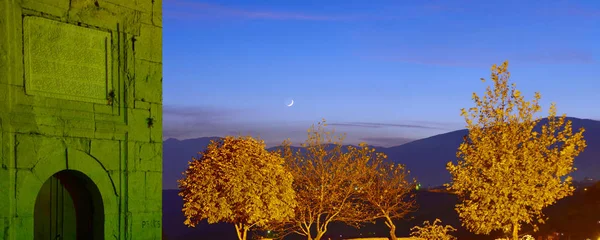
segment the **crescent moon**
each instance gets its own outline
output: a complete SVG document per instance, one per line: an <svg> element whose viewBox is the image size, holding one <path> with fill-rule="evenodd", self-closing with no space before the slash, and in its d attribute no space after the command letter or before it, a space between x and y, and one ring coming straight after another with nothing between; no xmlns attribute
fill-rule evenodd
<svg viewBox="0 0 600 240"><path fill-rule="evenodd" d="M294 103L294 100L292 99L290 104L286 104L287 107L291 107Z"/></svg>

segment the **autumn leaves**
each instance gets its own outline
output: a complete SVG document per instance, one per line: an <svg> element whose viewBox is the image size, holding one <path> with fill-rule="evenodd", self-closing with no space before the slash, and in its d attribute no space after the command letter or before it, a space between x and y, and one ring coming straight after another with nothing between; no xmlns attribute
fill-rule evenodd
<svg viewBox="0 0 600 240"><path fill-rule="evenodd" d="M325 131L325 121L309 129L307 139L302 148L292 148L290 141L285 141L276 152L268 152L263 141L248 137L226 137L219 141L212 142L203 153L201 159L194 159L185 173L185 178L179 181L180 193L184 200L183 211L186 217L185 225L193 226L203 219L207 219L209 223L228 222L235 225L239 239L247 239L248 230L255 228L275 230L268 233L283 235L295 233L305 236L309 239L321 239L331 222L338 221L357 226L383 217L391 230L391 234L395 237L395 227L392 220L402 217L414 209L414 199L411 192L414 187L414 181L407 181L407 172L402 165L396 165L383 160L387 157L364 144L357 147L343 147L343 136L334 136L333 132Z"/></svg>
<svg viewBox="0 0 600 240"><path fill-rule="evenodd" d="M271 221L279 221L293 216L293 209L296 205L295 196L292 187L293 177L283 166L283 160L279 155L266 151L264 142L248 137L226 137L220 141L211 143L203 153L202 157L191 161L183 179L179 181L180 194L184 201L183 212L186 217L185 224L192 227L201 220L207 219L209 223L228 222L235 225L239 239L246 239L248 230L255 226L260 227L264 226Z"/></svg>
<svg viewBox="0 0 600 240"><path fill-rule="evenodd" d="M557 200L572 194L573 190L570 174L573 170L573 159L582 152L586 145L583 135L584 129L580 129L577 133L573 133L570 121L566 121L566 115L556 118L556 106L551 104L546 124L542 125L541 130L535 131L541 120L533 115L541 111L539 103L541 95L536 92L532 101L526 101L513 83L509 88L508 61L499 66L492 66L492 74L493 88L488 87L483 98L473 93L473 99L476 106L468 110L462 109L462 115L465 119L469 133L457 151L458 163L449 162L447 168L452 176L452 183L447 186L449 190L459 195L462 202L456 206L463 225L473 232L480 234L488 234L494 230L502 230L516 240L523 224L533 225L535 230L537 223L544 223L543 208L552 204Z"/></svg>

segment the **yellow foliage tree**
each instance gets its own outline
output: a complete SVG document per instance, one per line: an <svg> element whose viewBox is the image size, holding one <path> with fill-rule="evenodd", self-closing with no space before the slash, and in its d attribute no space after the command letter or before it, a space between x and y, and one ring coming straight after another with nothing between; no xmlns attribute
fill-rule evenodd
<svg viewBox="0 0 600 240"><path fill-rule="evenodd" d="M183 197L184 203L182 211L186 217L184 224L193 227L201 220L207 219L209 223L224 222L233 223L240 240L246 240L248 230L255 226L260 227L274 221L282 221L293 216L293 209L296 205L295 194L292 187L293 177L284 167L284 159L280 156L265 149L264 141L254 139L250 137L232 137L228 136L219 141L212 141L199 159L193 158L185 173L185 178L178 181L180 190L179 195Z"/></svg>
<svg viewBox="0 0 600 240"><path fill-rule="evenodd" d="M360 198L366 202L365 210L375 219L384 219L384 222L390 230L390 236L391 240L396 240L396 226L393 221L405 217L407 214L416 210L416 206L414 190L416 186L416 179L410 180L408 178L409 171L407 171L404 165L381 161L386 157L381 153L377 161L373 162L365 172L367 173L367 181L363 190Z"/></svg>
<svg viewBox="0 0 600 240"><path fill-rule="evenodd" d="M371 220L372 216L366 211L364 202L359 200L359 196L362 192L365 181L365 170L368 163L381 155L374 154L374 149L370 148L364 143L360 144L358 148L350 146L346 148L342 144L344 136L335 136L333 131L325 131L326 122L319 122L317 128L313 125L308 131L308 138L299 151L293 151L289 140L284 141L281 153L286 161L286 165L294 177L294 188L298 204L295 210L295 217L278 225L273 225L272 228L277 229L285 234L294 233L305 236L310 240L320 240L326 232L330 223L335 221L342 222L354 226L358 226L362 223ZM316 228L316 234L311 233Z"/></svg>
<svg viewBox="0 0 600 240"><path fill-rule="evenodd" d="M556 106L552 104L549 111L548 122L541 127L541 132L535 129L540 122L541 118L534 118L534 114L541 111L539 100L541 96L537 92L531 102L525 100L514 84L509 85L508 61L499 66L494 64L491 69L492 73L493 89L488 86L483 99L473 92L473 99L476 106L468 110L462 109L461 114L466 120L469 135L465 137L456 154L458 161L455 166L451 161L446 166L451 174L453 182L447 186L449 190L457 194L462 201L456 205L456 209L465 227L478 234L488 234L493 230L502 230L507 233L512 233L512 239L517 240L521 224L529 224L537 228L537 223L544 223L543 208L552 204L557 200L569 195L574 191L569 174L574 171L573 160L587 146L583 136L584 128L573 134L571 121L566 121L566 115L556 118Z"/></svg>

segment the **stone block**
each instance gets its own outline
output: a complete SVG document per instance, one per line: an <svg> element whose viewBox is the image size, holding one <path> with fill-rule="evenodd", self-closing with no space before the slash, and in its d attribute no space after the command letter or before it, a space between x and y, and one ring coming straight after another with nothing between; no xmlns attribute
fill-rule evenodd
<svg viewBox="0 0 600 240"><path fill-rule="evenodd" d="M115 123L114 128L115 126L115 133L117 133L122 134L127 133L127 132L129 128L125 123L121 123L117 122L119 123Z"/></svg>
<svg viewBox="0 0 600 240"><path fill-rule="evenodd" d="M91 152L90 150L91 155L100 161L103 165L105 169L109 171L114 170L116 171L120 169L121 155L120 142L112 140L103 140L95 139L91 141Z"/></svg>
<svg viewBox="0 0 600 240"><path fill-rule="evenodd" d="M154 4L158 4L154 2L156 1L154 0L137 0L138 5L141 11L145 13L149 13L153 12Z"/></svg>
<svg viewBox="0 0 600 240"><path fill-rule="evenodd" d="M163 138L162 131L163 120L162 117L163 114L162 109L162 104L153 103L151 106L150 111L151 118L153 119L154 125L150 130L151 132L151 142L161 142L162 144L162 136Z"/></svg>
<svg viewBox="0 0 600 240"><path fill-rule="evenodd" d="M37 125L52 126L61 126L61 124L63 124L63 120L56 116L42 115L35 118Z"/></svg>
<svg viewBox="0 0 600 240"><path fill-rule="evenodd" d="M14 149L12 146L12 142L11 140L15 138L9 138L9 136L12 137L12 134L8 133L7 129L4 129L2 120L3 120L2 116L0 114L0 167L5 168L5 169L9 167L8 165L9 159L10 157L15 155L10 155L10 149ZM4 131L7 131L5 135Z"/></svg>
<svg viewBox="0 0 600 240"><path fill-rule="evenodd" d="M39 189L36 191L31 191L30 189L20 188L17 186L22 186L24 183L28 183L35 182L40 186L42 185L45 180L41 180L36 177L30 170L18 169L16 172L16 185L17 185L15 196L16 194L17 198L15 202L16 208L16 212L23 214L33 214L33 209L27 204L32 201L35 202ZM27 201L18 201L20 200L29 200Z"/></svg>
<svg viewBox="0 0 600 240"><path fill-rule="evenodd" d="M70 103L63 104L61 105L60 116L65 118L82 119L88 119L93 120L94 118L94 108L92 103L78 102L68 102Z"/></svg>
<svg viewBox="0 0 600 240"><path fill-rule="evenodd" d="M11 123L14 133L29 134L48 134L44 132L41 132L41 127L37 125L34 123L28 123L30 122L25 123L21 122L16 122L18 123ZM49 127L52 128L54 127Z"/></svg>
<svg viewBox="0 0 600 240"><path fill-rule="evenodd" d="M15 231L15 235L16 235L14 239L34 239L34 220L33 211L31 211L31 214L25 215L19 215L12 218L12 222L11 223L10 228L14 229L18 229L18 231Z"/></svg>
<svg viewBox="0 0 600 240"><path fill-rule="evenodd" d="M146 196L145 196L147 204L147 211L152 212L160 212L162 209L162 171L151 171L146 173Z"/></svg>
<svg viewBox="0 0 600 240"><path fill-rule="evenodd" d="M140 36L136 38L135 45L135 58L149 61L158 63L162 63L162 28L147 24L141 24L140 32Z"/></svg>
<svg viewBox="0 0 600 240"><path fill-rule="evenodd" d="M64 136L65 134L63 130L65 129L63 128L58 127L54 126L38 125L36 127L37 134L45 135L50 136Z"/></svg>
<svg viewBox="0 0 600 240"><path fill-rule="evenodd" d="M118 170L109 170L108 172L111 179L115 185L118 197L120 197L122 196L121 191L121 175L122 171Z"/></svg>
<svg viewBox="0 0 600 240"><path fill-rule="evenodd" d="M102 121L99 120L95 121L95 131L98 132L108 132L113 133L115 130L115 122L111 121Z"/></svg>
<svg viewBox="0 0 600 240"><path fill-rule="evenodd" d="M135 89L134 91L135 83L135 53L133 48L135 36L129 35L130 34L125 34L123 55L125 72L124 81L123 85L125 89L123 93L124 97L124 106L130 107L134 105L134 97Z"/></svg>
<svg viewBox="0 0 600 240"><path fill-rule="evenodd" d="M44 0L22 0L21 7L29 9L36 11L41 12L59 17L64 17L67 15L69 8L69 1Z"/></svg>
<svg viewBox="0 0 600 240"><path fill-rule="evenodd" d="M125 33L130 34L135 36L139 36L141 28L143 13L139 11L132 11L130 15L125 16L122 21L122 31Z"/></svg>
<svg viewBox="0 0 600 240"><path fill-rule="evenodd" d="M134 169L138 171L162 171L162 143L154 143L136 142L136 146L135 163Z"/></svg>
<svg viewBox="0 0 600 240"><path fill-rule="evenodd" d="M119 215L117 214L106 214L105 217L105 226L111 226L113 227L109 230L110 229L105 229L105 236L111 236L109 237L111 238L107 237L104 238L120 239L124 239L124 237L120 237L121 233L122 230L123 232L123 224L119 219Z"/></svg>
<svg viewBox="0 0 600 240"><path fill-rule="evenodd" d="M97 27L112 30L117 30L117 23L126 26L139 22L139 20L131 22L131 18L139 15L139 11L135 9L119 6L125 2L131 2L129 1L120 1L117 3L112 3L115 1L99 1L77 0L72 0L71 9L69 12L69 22L80 22Z"/></svg>
<svg viewBox="0 0 600 240"><path fill-rule="evenodd" d="M31 111L31 106L22 106L24 107L19 107L16 109L9 115L10 119L10 124L14 126L21 124L37 124L36 119L35 121L36 115L36 114Z"/></svg>
<svg viewBox="0 0 600 240"><path fill-rule="evenodd" d="M97 121L108 121L117 123L122 122L124 122L124 118L122 114L119 113L118 115L112 115L101 113L94 113L94 119Z"/></svg>
<svg viewBox="0 0 600 240"><path fill-rule="evenodd" d="M132 232L134 233L135 237L134 239L157 240L161 240L162 226L162 214L159 210L158 212L147 212L149 213L141 212L132 212L131 215Z"/></svg>
<svg viewBox="0 0 600 240"><path fill-rule="evenodd" d="M39 141L36 141L36 137L28 134L16 134L16 159L17 157L16 166L17 168L26 169L32 169L39 160L37 150L37 148Z"/></svg>
<svg viewBox="0 0 600 240"><path fill-rule="evenodd" d="M115 136L111 139L116 140L122 141L126 140L127 136L127 133L125 133L115 132L114 135Z"/></svg>
<svg viewBox="0 0 600 240"><path fill-rule="evenodd" d="M90 134L90 136L93 135L93 131L95 128L95 121L92 119L65 119L66 126L64 127L70 128L81 129L92 130L92 134Z"/></svg>
<svg viewBox="0 0 600 240"><path fill-rule="evenodd" d="M6 4L2 4L0 7L0 23L0 85L10 83L7 81L13 77L8 77L9 71L9 62L11 62L9 59L9 49L11 49L9 43L13 41L9 41L9 32L13 30L9 24L8 19L12 15L7 13L10 6Z"/></svg>
<svg viewBox="0 0 600 240"><path fill-rule="evenodd" d="M128 113L128 125L129 129L128 134L129 139L134 141L149 142L150 140L150 129L147 122L150 115L150 111L141 109L127 109Z"/></svg>
<svg viewBox="0 0 600 240"><path fill-rule="evenodd" d="M0 201L0 216L8 216L10 211L10 205L11 203L7 200L12 197L10 193L13 192L10 190L15 188L11 185L14 184L10 175L11 175L11 171L15 170L11 170L2 168L0 170L0 189L4 189L0 194L0 199L5 199L4 201Z"/></svg>
<svg viewBox="0 0 600 240"><path fill-rule="evenodd" d="M12 103L16 105L31 106L35 105L35 99L34 101L35 96L27 95L26 96L24 86L22 86L8 85L8 91L10 91Z"/></svg>
<svg viewBox="0 0 600 240"><path fill-rule="evenodd" d="M7 93L5 94L0 94L0 119L4 115L9 112L9 105L11 102L9 96L10 96L9 91L9 85L4 83L0 83L0 93ZM3 73L1 72L2 70L0 69L0 78L4 77Z"/></svg>
<svg viewBox="0 0 600 240"><path fill-rule="evenodd" d="M141 11L141 6L139 2L141 0L129 0L125 1L121 0L102 0L102 2L112 3L120 6L126 8L130 9L135 10Z"/></svg>
<svg viewBox="0 0 600 240"><path fill-rule="evenodd" d="M114 132L103 132L95 131L94 134L94 138L98 139L109 140L116 140Z"/></svg>
<svg viewBox="0 0 600 240"><path fill-rule="evenodd" d="M63 138L64 143L66 144L67 148L72 149L78 150L88 154L90 154L92 140L86 137L82 138L76 138L70 137L68 138Z"/></svg>
<svg viewBox="0 0 600 240"><path fill-rule="evenodd" d="M146 212L146 204L145 197L146 185L145 172L139 171L127 171L127 184L128 188L127 193L127 201L128 211L135 212Z"/></svg>
<svg viewBox="0 0 600 240"><path fill-rule="evenodd" d="M162 27L163 10L162 12L162 10L163 0L155 0L154 3L152 18L153 21L152 22L155 26Z"/></svg>
<svg viewBox="0 0 600 240"><path fill-rule="evenodd" d="M58 138L48 137L42 135L20 134L16 134L16 143L15 141L16 148L17 168L26 169L30 169L34 167L38 162L56 153L61 151L61 149L65 149L65 145Z"/></svg>
<svg viewBox="0 0 600 240"><path fill-rule="evenodd" d="M150 103L145 101L139 100L135 100L134 103L134 108L139 109L145 109L150 110Z"/></svg>
<svg viewBox="0 0 600 240"><path fill-rule="evenodd" d="M136 60L136 64L135 93L135 100L141 100L146 102L155 103L162 103L162 63L151 62L143 60Z"/></svg>
<svg viewBox="0 0 600 240"><path fill-rule="evenodd" d="M39 142L34 139L37 137L27 134L16 134L16 159L17 157L16 166L17 168L26 169L32 169L39 160L37 151L37 147Z"/></svg>
<svg viewBox="0 0 600 240"><path fill-rule="evenodd" d="M39 96L34 98L33 97L34 103L33 105L41 107L53 109L55 110L60 109L60 114L65 117L91 118L93 118L93 111L94 113L93 103L88 102L76 101L77 102L63 99L48 97ZM58 111L56 114L58 115Z"/></svg>
<svg viewBox="0 0 600 240"><path fill-rule="evenodd" d="M113 115L116 111L118 114L118 108L113 106L114 105L102 104L94 104L94 109L93 109L95 114L104 114Z"/></svg>
<svg viewBox="0 0 600 240"><path fill-rule="evenodd" d="M155 12L142 12L141 15L141 23L144 24L152 25L153 26L162 28L162 12L158 12L154 11Z"/></svg>
<svg viewBox="0 0 600 240"><path fill-rule="evenodd" d="M83 138L93 136L95 135L95 132L93 128L65 128L63 134L63 136L68 137L76 137Z"/></svg>

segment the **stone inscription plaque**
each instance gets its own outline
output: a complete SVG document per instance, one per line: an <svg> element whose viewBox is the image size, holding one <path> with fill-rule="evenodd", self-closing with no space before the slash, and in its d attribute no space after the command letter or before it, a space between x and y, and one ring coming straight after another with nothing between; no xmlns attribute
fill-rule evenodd
<svg viewBox="0 0 600 240"><path fill-rule="evenodd" d="M25 87L27 95L34 95L97 103L106 103L108 93L112 85L111 67L112 63L111 50L111 33L60 22L40 17L28 16L23 19L23 35L25 82Z"/></svg>

